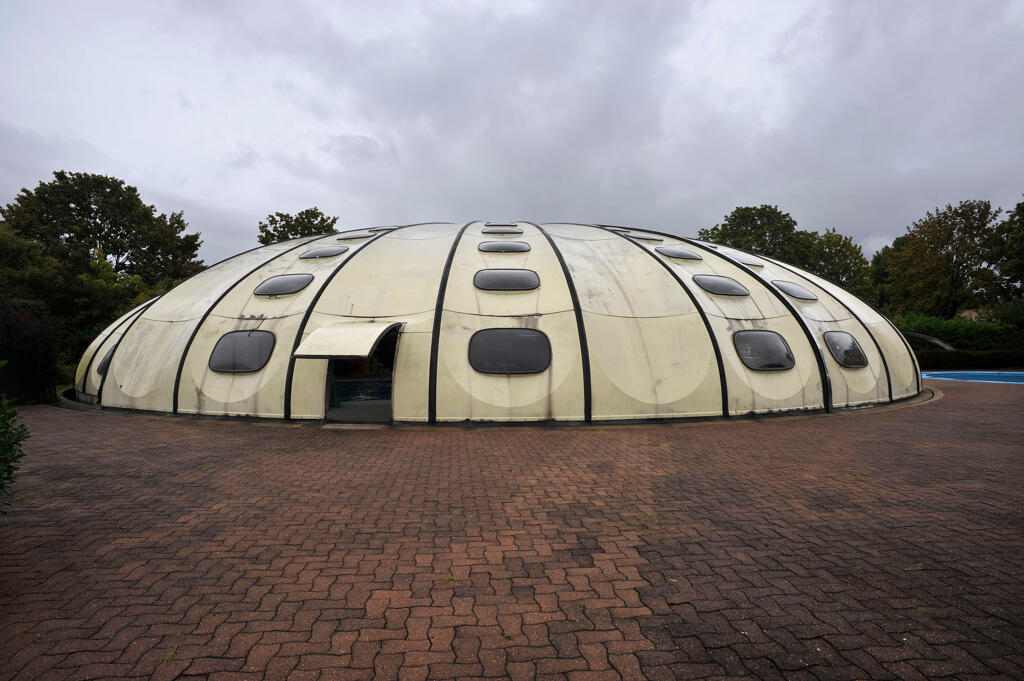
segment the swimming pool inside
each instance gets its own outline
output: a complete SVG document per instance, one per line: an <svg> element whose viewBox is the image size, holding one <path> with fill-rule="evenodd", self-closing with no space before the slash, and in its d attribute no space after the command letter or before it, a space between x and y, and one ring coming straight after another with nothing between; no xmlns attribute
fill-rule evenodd
<svg viewBox="0 0 1024 681"><path fill-rule="evenodd" d="M959 371L926 371L921 374L923 378L930 379L993 383L1024 383L1024 372Z"/></svg>

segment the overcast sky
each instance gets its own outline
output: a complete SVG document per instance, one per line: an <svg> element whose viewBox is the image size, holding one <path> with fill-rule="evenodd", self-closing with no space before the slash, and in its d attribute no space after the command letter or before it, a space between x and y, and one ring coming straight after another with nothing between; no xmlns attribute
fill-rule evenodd
<svg viewBox="0 0 1024 681"><path fill-rule="evenodd" d="M315 204L346 226L468 219L607 222L693 235L739 205L777 204L807 230L833 226L853 236L870 254L934 206L976 197L1010 208L1024 194L1024 2L975 1L941 2L645 2L641 1L347 2L5 2L0 3L0 203L62 169L115 175L134 185L161 211L181 210L205 241L200 255L210 262L255 245L256 222L272 211L295 212Z"/></svg>

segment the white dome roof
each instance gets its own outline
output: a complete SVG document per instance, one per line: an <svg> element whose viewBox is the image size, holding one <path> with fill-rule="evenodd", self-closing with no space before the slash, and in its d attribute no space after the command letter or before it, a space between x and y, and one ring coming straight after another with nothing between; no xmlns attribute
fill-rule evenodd
<svg viewBox="0 0 1024 681"><path fill-rule="evenodd" d="M694 240L648 231L594 225L472 222L467 224L429 223L347 232L284 242L247 251L217 264L117 320L90 345L79 364L75 387L81 399L105 406L179 413L310 419L329 417L328 376L342 381L367 356L390 395L378 395L395 422L580 420L585 421L721 416L872 404L913 396L920 391L919 369L906 341L889 321L855 296L818 277L773 260Z"/></svg>

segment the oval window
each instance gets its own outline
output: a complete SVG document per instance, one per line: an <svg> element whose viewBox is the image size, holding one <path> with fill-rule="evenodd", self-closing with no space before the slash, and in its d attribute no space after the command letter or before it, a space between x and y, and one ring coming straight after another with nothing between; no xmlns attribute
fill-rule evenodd
<svg viewBox="0 0 1024 681"><path fill-rule="evenodd" d="M373 232L366 230L359 231L354 231L340 234L337 238L339 240L350 240L359 239L376 236Z"/></svg>
<svg viewBox="0 0 1024 681"><path fill-rule="evenodd" d="M538 288L541 280L535 271L527 269L485 269L477 272L474 277L474 283L475 287L482 290L497 291L519 291L532 290Z"/></svg>
<svg viewBox="0 0 1024 681"><path fill-rule="evenodd" d="M326 246L312 249L300 255L300 259L314 259L331 257L345 253L349 250L349 246L340 245L336 246Z"/></svg>
<svg viewBox="0 0 1024 681"><path fill-rule="evenodd" d="M274 276L267 279L260 284L254 289L253 294L260 296L275 296L293 294L305 288L314 279L313 274L303 273L301 274L287 274Z"/></svg>
<svg viewBox="0 0 1024 681"><path fill-rule="evenodd" d="M272 332L261 330L242 330L229 332L220 338L212 351L208 364L210 369L217 372L232 373L249 373L261 370L267 363L275 346L276 338Z"/></svg>
<svg viewBox="0 0 1024 681"><path fill-rule="evenodd" d="M519 235L523 233L523 229L516 227L486 227L481 230L483 234L490 235Z"/></svg>
<svg viewBox="0 0 1024 681"><path fill-rule="evenodd" d="M733 340L736 351L744 365L753 370L760 371L778 371L790 369L795 365L795 360L791 350L783 337L776 332L764 330L746 330L733 333Z"/></svg>
<svg viewBox="0 0 1024 681"><path fill-rule="evenodd" d="M115 343L105 355L97 367L97 373L101 376L105 376L113 357L116 347Z"/></svg>
<svg viewBox="0 0 1024 681"><path fill-rule="evenodd" d="M531 329L511 328L493 328L478 331L470 338L468 356L471 367L478 372L489 374L531 374L543 372L551 365L551 347L548 337L543 332Z"/></svg>
<svg viewBox="0 0 1024 681"><path fill-rule="evenodd" d="M531 245L525 242L511 241L486 241L480 243L478 247L478 251L485 252L510 253L523 252L531 251Z"/></svg>
<svg viewBox="0 0 1024 681"><path fill-rule="evenodd" d="M659 253L667 257L678 259L691 260L702 260L701 256L689 250L674 246L659 246L654 249Z"/></svg>
<svg viewBox="0 0 1024 681"><path fill-rule="evenodd" d="M748 296L750 291L737 281L731 278L719 275L696 275L692 278L701 288L710 293L729 296Z"/></svg>
<svg viewBox="0 0 1024 681"><path fill-rule="evenodd" d="M824 333L825 343L836 362L846 368L862 368L868 365L867 357L854 336L846 332L840 331L830 331Z"/></svg>
<svg viewBox="0 0 1024 681"><path fill-rule="evenodd" d="M623 235L632 239L653 242L662 242L663 238L648 233L634 232L628 232L623 234Z"/></svg>
<svg viewBox="0 0 1024 681"><path fill-rule="evenodd" d="M814 301L819 299L816 295L804 287L796 283L783 280L773 280L772 284L791 297L803 300Z"/></svg>
<svg viewBox="0 0 1024 681"><path fill-rule="evenodd" d="M764 267L764 263L749 255L740 253L735 253L731 255L735 260L745 265L755 267Z"/></svg>

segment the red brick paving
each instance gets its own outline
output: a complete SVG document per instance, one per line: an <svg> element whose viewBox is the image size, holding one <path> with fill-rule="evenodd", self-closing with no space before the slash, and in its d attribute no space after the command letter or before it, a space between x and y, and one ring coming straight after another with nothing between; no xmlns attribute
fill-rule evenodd
<svg viewBox="0 0 1024 681"><path fill-rule="evenodd" d="M33 432L10 515L0 521L0 680L129 677L208 679L409 679L488 678L593 680L752 677L772 679L1024 678L1024 386L935 382L945 399L902 409L726 422L578 428L408 428L355 431L30 407L23 416Z"/></svg>

